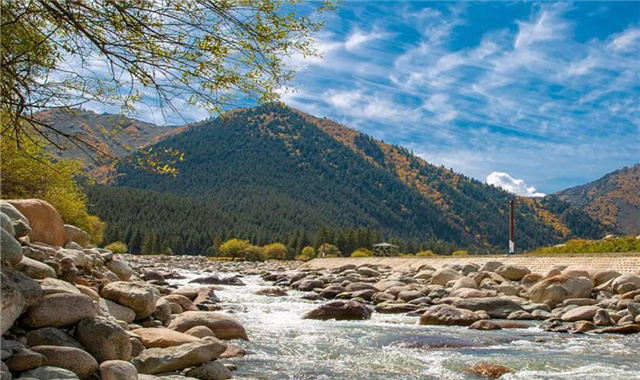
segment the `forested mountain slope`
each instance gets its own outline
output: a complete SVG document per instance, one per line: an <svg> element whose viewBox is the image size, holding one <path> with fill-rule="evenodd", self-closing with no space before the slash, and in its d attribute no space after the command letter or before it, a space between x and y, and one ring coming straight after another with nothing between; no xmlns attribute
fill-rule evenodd
<svg viewBox="0 0 640 380"><path fill-rule="evenodd" d="M436 242L448 242L482 251L505 248L508 234L508 201L513 196L501 190L443 168L430 165L403 148L386 144L326 119L319 119L277 104L270 104L255 108L235 111L225 117L203 122L152 145L154 149L172 148L185 154L185 160L178 164L179 175L175 177L153 175L122 164L118 169L117 189L102 187L90 189L89 194L95 213L108 222L107 239L125 239L135 235L159 235L165 244L187 246L186 251L202 250L219 238L234 236L260 241L310 239L320 231L339 231L332 239L346 241L359 230L364 234L381 233L383 238L404 242L414 247L423 247ZM602 228L583 213L570 210L567 204L556 200L524 200L518 207L517 224L517 240L519 248L532 248L561 241L570 236L600 237ZM203 205L191 215L192 226L186 211L194 201ZM171 243L178 236L182 243Z"/></svg>
<svg viewBox="0 0 640 380"><path fill-rule="evenodd" d="M44 123L57 129L61 134L51 134L50 138L58 145L65 149L51 149L51 153L61 157L81 160L92 173L95 178L103 179L107 171L112 169L111 164L116 159L122 158L136 151L140 148L156 142L169 135L181 132L188 127L159 126L119 115L97 113L79 109L68 109L54 109L41 112L37 114L37 118ZM77 137L87 143L77 145L62 136L62 134Z"/></svg>
<svg viewBox="0 0 640 380"><path fill-rule="evenodd" d="M628 235L640 234L640 163L629 167L625 167L608 174L598 180L555 193L551 196L570 203L576 207L583 210L593 218L612 229L616 229Z"/></svg>

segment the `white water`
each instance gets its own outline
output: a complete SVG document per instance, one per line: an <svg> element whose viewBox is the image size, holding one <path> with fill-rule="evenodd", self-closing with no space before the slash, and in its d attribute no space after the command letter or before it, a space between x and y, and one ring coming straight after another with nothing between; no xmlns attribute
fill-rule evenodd
<svg viewBox="0 0 640 380"><path fill-rule="evenodd" d="M248 356L225 361L237 364L238 368L233 377L239 379L367 379L479 379L474 375L465 372L465 368L480 362L489 362L506 366L514 370L500 379L587 379L591 380L610 379L632 380L640 378L640 333L633 336L597 336L548 333L535 328L492 331L469 330L463 327L419 326L415 317L374 313L370 321L322 321L304 320L300 317L323 302L310 302L299 299L303 293L289 290L289 296L281 297L257 296L254 292L269 285L256 276L249 276L242 279L247 285L240 287L228 286L216 293L232 316L244 325L250 338L250 342L239 342L248 352ZM453 344L464 347L456 348L442 348ZM195 277L196 273L188 273L189 278Z"/></svg>

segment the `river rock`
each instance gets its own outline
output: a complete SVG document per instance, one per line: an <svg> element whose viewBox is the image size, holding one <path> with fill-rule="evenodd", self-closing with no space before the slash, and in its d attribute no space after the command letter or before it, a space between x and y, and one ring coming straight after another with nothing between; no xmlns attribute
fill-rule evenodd
<svg viewBox="0 0 640 380"><path fill-rule="evenodd" d="M93 302L89 297L81 294L58 293L49 295L43 297L35 304L31 306L21 319L24 324L30 328L51 327L64 327L73 325L82 319L94 317L96 312Z"/></svg>
<svg viewBox="0 0 640 380"><path fill-rule="evenodd" d="M62 246L66 243L66 238L64 226L64 222L56 210L52 205L45 201L37 199L21 199L19 200L9 200L7 201L17 209L28 220L31 230L29 234L31 241L43 242L52 246Z"/></svg>
<svg viewBox="0 0 640 380"><path fill-rule="evenodd" d="M14 351L12 356L5 360L7 367L13 372L19 372L26 371L42 366L46 364L47 360L45 356L41 354L28 349L23 348L19 350Z"/></svg>
<svg viewBox="0 0 640 380"><path fill-rule="evenodd" d="M523 310L522 306L511 299L507 297L494 297L492 298L469 298L458 300L453 303L454 307L475 311L485 310L492 318L501 318L503 319L513 312Z"/></svg>
<svg viewBox="0 0 640 380"><path fill-rule="evenodd" d="M126 361L116 360L103 361L100 365L99 370L101 380L138 380L138 374L136 369L134 365Z"/></svg>
<svg viewBox="0 0 640 380"><path fill-rule="evenodd" d="M456 281L452 288L452 290L465 289L463 288L474 289L478 288L476 283L472 278L468 277L462 277Z"/></svg>
<svg viewBox="0 0 640 380"><path fill-rule="evenodd" d="M597 326L607 326L615 324L611 317L609 313L606 309L598 309L596 313L593 318L594 324Z"/></svg>
<svg viewBox="0 0 640 380"><path fill-rule="evenodd" d="M103 313L107 314L102 316L106 316L111 315L117 320L123 321L127 323L132 323L136 318L136 313L131 309L125 306L119 304L110 300L103 298L99 298L98 304Z"/></svg>
<svg viewBox="0 0 640 380"><path fill-rule="evenodd" d="M38 346L32 348L32 350L45 356L47 365L67 369L73 372L81 379L85 379L98 370L98 363L90 354L83 350L70 347L48 346Z"/></svg>
<svg viewBox="0 0 640 380"><path fill-rule="evenodd" d="M325 283L323 281L315 279L316 280L310 279L306 280L303 280L297 285L297 289L301 291L311 291L316 288L323 288L325 287Z"/></svg>
<svg viewBox="0 0 640 380"><path fill-rule="evenodd" d="M98 362L110 360L130 360L132 347L129 336L125 330L117 323L104 317L86 318L78 323L75 330L75 337Z"/></svg>
<svg viewBox="0 0 640 380"><path fill-rule="evenodd" d="M628 325L607 327L591 331L592 333L601 334L607 333L616 334L623 334L623 335L640 333L640 324L626 324Z"/></svg>
<svg viewBox="0 0 640 380"><path fill-rule="evenodd" d="M569 267L565 269L562 271L562 275L566 276L567 277L585 277L591 279L589 280L593 280L589 268L577 266L572 266L574 267Z"/></svg>
<svg viewBox="0 0 640 380"><path fill-rule="evenodd" d="M223 285L242 286L246 285L237 277L235 276L226 277L222 278L215 275L210 275L212 276L202 277L196 278L188 282L193 283L211 285Z"/></svg>
<svg viewBox="0 0 640 380"><path fill-rule="evenodd" d="M340 320L361 320L370 319L372 312L368 307L356 301L351 300L341 301L335 301L324 304L313 310L312 310L304 315L302 319L308 319L327 320L331 319Z"/></svg>
<svg viewBox="0 0 640 380"><path fill-rule="evenodd" d="M597 312L600 308L596 306L579 306L568 311L562 315L561 319L566 322L585 321L593 319Z"/></svg>
<svg viewBox="0 0 640 380"><path fill-rule="evenodd" d="M469 329L482 330L501 330L502 328L499 324L494 321L488 320L478 320L469 326Z"/></svg>
<svg viewBox="0 0 640 380"><path fill-rule="evenodd" d="M612 283L612 288L614 292L618 294L622 294L639 289L640 289L640 276L636 275L628 274L624 274L614 279Z"/></svg>
<svg viewBox="0 0 640 380"><path fill-rule="evenodd" d="M446 285L449 281L453 281L458 280L463 277L460 273L452 269L448 268L444 268L438 270L434 272L431 278L431 285Z"/></svg>
<svg viewBox="0 0 640 380"><path fill-rule="evenodd" d="M72 249L68 249L64 248L66 249L61 249L56 252L56 256L60 259L61 263L68 266L71 264L76 267L83 268L90 267L91 263L92 262L82 250ZM63 262L63 259L68 259L67 261Z"/></svg>
<svg viewBox="0 0 640 380"><path fill-rule="evenodd" d="M276 297L285 296L287 295L287 291L281 288L265 288L259 290L255 292L256 295L260 295Z"/></svg>
<svg viewBox="0 0 640 380"><path fill-rule="evenodd" d="M596 272L595 273L593 277L593 278L595 286L599 286L603 284L620 276L622 274L618 272L613 270L601 270Z"/></svg>
<svg viewBox="0 0 640 380"><path fill-rule="evenodd" d="M322 290L319 295L323 298L328 299L335 299L338 294L348 291L343 287L339 285L330 285Z"/></svg>
<svg viewBox="0 0 640 380"><path fill-rule="evenodd" d="M512 373L514 371L509 368L505 366L493 363L487 362L482 362L484 363L479 363L467 368L465 371L474 374L483 378L493 379L497 379L508 373Z"/></svg>
<svg viewBox="0 0 640 380"><path fill-rule="evenodd" d="M67 240L67 242L74 242L81 246L82 248L86 248L90 243L91 237L88 233L77 227L72 225L64 224L64 228Z"/></svg>
<svg viewBox="0 0 640 380"><path fill-rule="evenodd" d="M28 371L24 372L20 375L19 379L40 380L78 380L79 378L76 374L69 370L62 368L51 366L41 366Z"/></svg>
<svg viewBox="0 0 640 380"><path fill-rule="evenodd" d="M543 280L532 286L529 291L529 297L532 302L541 303L548 301L557 304L562 302L567 299L574 298L590 298L593 287L593 283L588 278L582 277L567 277L563 275L558 275Z"/></svg>
<svg viewBox="0 0 640 380"><path fill-rule="evenodd" d="M0 229L1 236L0 237L2 244L0 244L0 260L11 265L15 265L20 262L23 258L22 247L20 243L8 232L4 229Z"/></svg>
<svg viewBox="0 0 640 380"><path fill-rule="evenodd" d="M139 373L148 374L155 374L172 371L181 370L185 368L196 366L209 362L215 359L226 350L227 345L221 341L215 338L207 337L194 342L167 348L152 348L145 350L133 360L133 364L137 369Z"/></svg>
<svg viewBox="0 0 640 380"><path fill-rule="evenodd" d="M136 319L142 319L150 316L156 310L156 302L153 290L148 285L130 282L118 281L107 284L102 290L101 296L133 310L136 315Z"/></svg>
<svg viewBox="0 0 640 380"><path fill-rule="evenodd" d="M469 326L481 319L477 314L472 311L466 309L462 309L446 304L439 305L433 306L426 310L420 318L419 325L446 325Z"/></svg>
<svg viewBox="0 0 640 380"><path fill-rule="evenodd" d="M85 349L79 342L66 332L60 329L51 327L47 327L34 330L31 330L26 333L27 344L31 347L40 346L53 346L70 347L80 349Z"/></svg>
<svg viewBox="0 0 640 380"><path fill-rule="evenodd" d="M212 361L203 365L192 369L187 372L185 376L193 377L202 380L224 380L232 378L232 374L221 362L217 361Z"/></svg>
<svg viewBox="0 0 640 380"><path fill-rule="evenodd" d="M12 219L6 214L4 212L0 212L0 227L10 234L8 235L15 237L15 230L14 228Z"/></svg>
<svg viewBox="0 0 640 380"><path fill-rule="evenodd" d="M356 269L356 272L361 275L367 277L379 277L380 273L374 269L364 266L363 266Z"/></svg>
<svg viewBox="0 0 640 380"><path fill-rule="evenodd" d="M175 294L175 292L171 294L163 297L166 300L170 303L174 303L179 305L183 311L198 311L198 309L189 298L185 296L180 294ZM196 295L197 297L197 292Z"/></svg>
<svg viewBox="0 0 640 380"><path fill-rule="evenodd" d="M134 330L134 333L142 339L143 345L147 348L163 348L176 346L197 341L200 339L191 335L164 328L142 328Z"/></svg>
<svg viewBox="0 0 640 380"><path fill-rule="evenodd" d="M227 349L227 350L218 357L222 359L227 358L242 357L246 355L246 351L241 347L237 345L232 344L228 344Z"/></svg>
<svg viewBox="0 0 640 380"><path fill-rule="evenodd" d="M63 293L68 294L82 294L79 289L72 284L68 282L60 280L56 278L46 278L40 281L40 285L43 291L44 295L59 294Z"/></svg>
<svg viewBox="0 0 640 380"><path fill-rule="evenodd" d="M111 260L106 262L105 266L112 272L116 274L121 281L127 281L131 278L134 273L133 269L126 263L120 260L116 259Z"/></svg>
<svg viewBox="0 0 640 380"><path fill-rule="evenodd" d="M28 306L27 301L20 290L17 285L6 276L4 267L0 279L0 302L1 306L0 329L2 335L4 335Z"/></svg>
<svg viewBox="0 0 640 380"><path fill-rule="evenodd" d="M244 328L239 322L232 318L223 314L205 311L188 311L178 315L173 319L168 328L180 332L185 332L190 329L197 326L205 326L211 330L218 339L241 339L248 340L246 332Z"/></svg>
<svg viewBox="0 0 640 380"><path fill-rule="evenodd" d="M505 278L512 281L520 281L526 275L532 273L529 269L523 266L513 265L503 265L495 270L496 273Z"/></svg>
<svg viewBox="0 0 640 380"><path fill-rule="evenodd" d="M196 326L186 331L185 334L193 336L199 338L203 338L208 336L215 337L215 335L208 327L204 326Z"/></svg>
<svg viewBox="0 0 640 380"><path fill-rule="evenodd" d="M21 272L34 279L56 278L56 273L54 269L46 264L32 259L27 257L23 257L20 262L15 265L14 267Z"/></svg>
<svg viewBox="0 0 640 380"><path fill-rule="evenodd" d="M479 268L478 272L494 272L499 268L503 266L503 263L498 261L489 261L485 263Z"/></svg>

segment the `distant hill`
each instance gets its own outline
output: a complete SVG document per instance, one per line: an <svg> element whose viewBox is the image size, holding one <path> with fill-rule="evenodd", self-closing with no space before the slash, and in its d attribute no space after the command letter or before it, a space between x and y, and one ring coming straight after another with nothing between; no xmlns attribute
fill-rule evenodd
<svg viewBox="0 0 640 380"><path fill-rule="evenodd" d="M187 127L160 126L140 121L120 115L102 114L84 110L83 109L56 109L44 111L37 114L38 119L66 134L79 137L98 150L96 152L83 145L77 146L67 139L58 135L50 135L55 143L65 148L65 150L52 149L51 152L60 157L82 160L96 178L104 179L105 173L112 169L113 158L122 158L136 152L139 148L156 142L169 135L181 132ZM86 150L89 154L85 153L82 149Z"/></svg>
<svg viewBox="0 0 640 380"><path fill-rule="evenodd" d="M560 200L569 202L574 206L584 211L592 217L611 229L618 230L627 235L635 235L640 234L640 163L629 167L625 167L608 174L598 180L555 193L551 196Z"/></svg>
<svg viewBox="0 0 640 380"><path fill-rule="evenodd" d="M362 235L358 241L369 241L377 234L402 244L402 250L409 251L449 243L479 251L506 250L508 234L508 201L514 196L502 190L426 162L404 148L387 144L327 119L317 118L278 104L270 104L250 109L233 111L225 117L199 123L150 145L155 149L173 148L185 153L185 161L178 164L178 177L160 176L135 169L125 164L118 167L116 187L99 186L88 189L93 211L108 223L107 239L139 242L141 235L162 240L159 245L171 246L176 253L202 251L219 239L234 237L247 238L259 243L277 240L288 242L291 247L300 246L300 240L311 244L316 238L334 242L346 250L353 248L358 234ZM580 211L557 199L520 199L517 218L517 246L523 250L558 243L571 237L600 238L603 233L602 226Z"/></svg>

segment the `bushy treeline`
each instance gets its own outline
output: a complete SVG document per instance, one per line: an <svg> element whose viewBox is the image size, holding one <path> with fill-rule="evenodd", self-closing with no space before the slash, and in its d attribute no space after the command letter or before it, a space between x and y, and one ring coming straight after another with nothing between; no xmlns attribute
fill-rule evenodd
<svg viewBox="0 0 640 380"><path fill-rule="evenodd" d="M640 252L640 239L633 236L626 237L615 237L598 240L572 239L563 244L549 247L545 247L537 249L531 253L538 254L550 254L573 253L615 253Z"/></svg>

